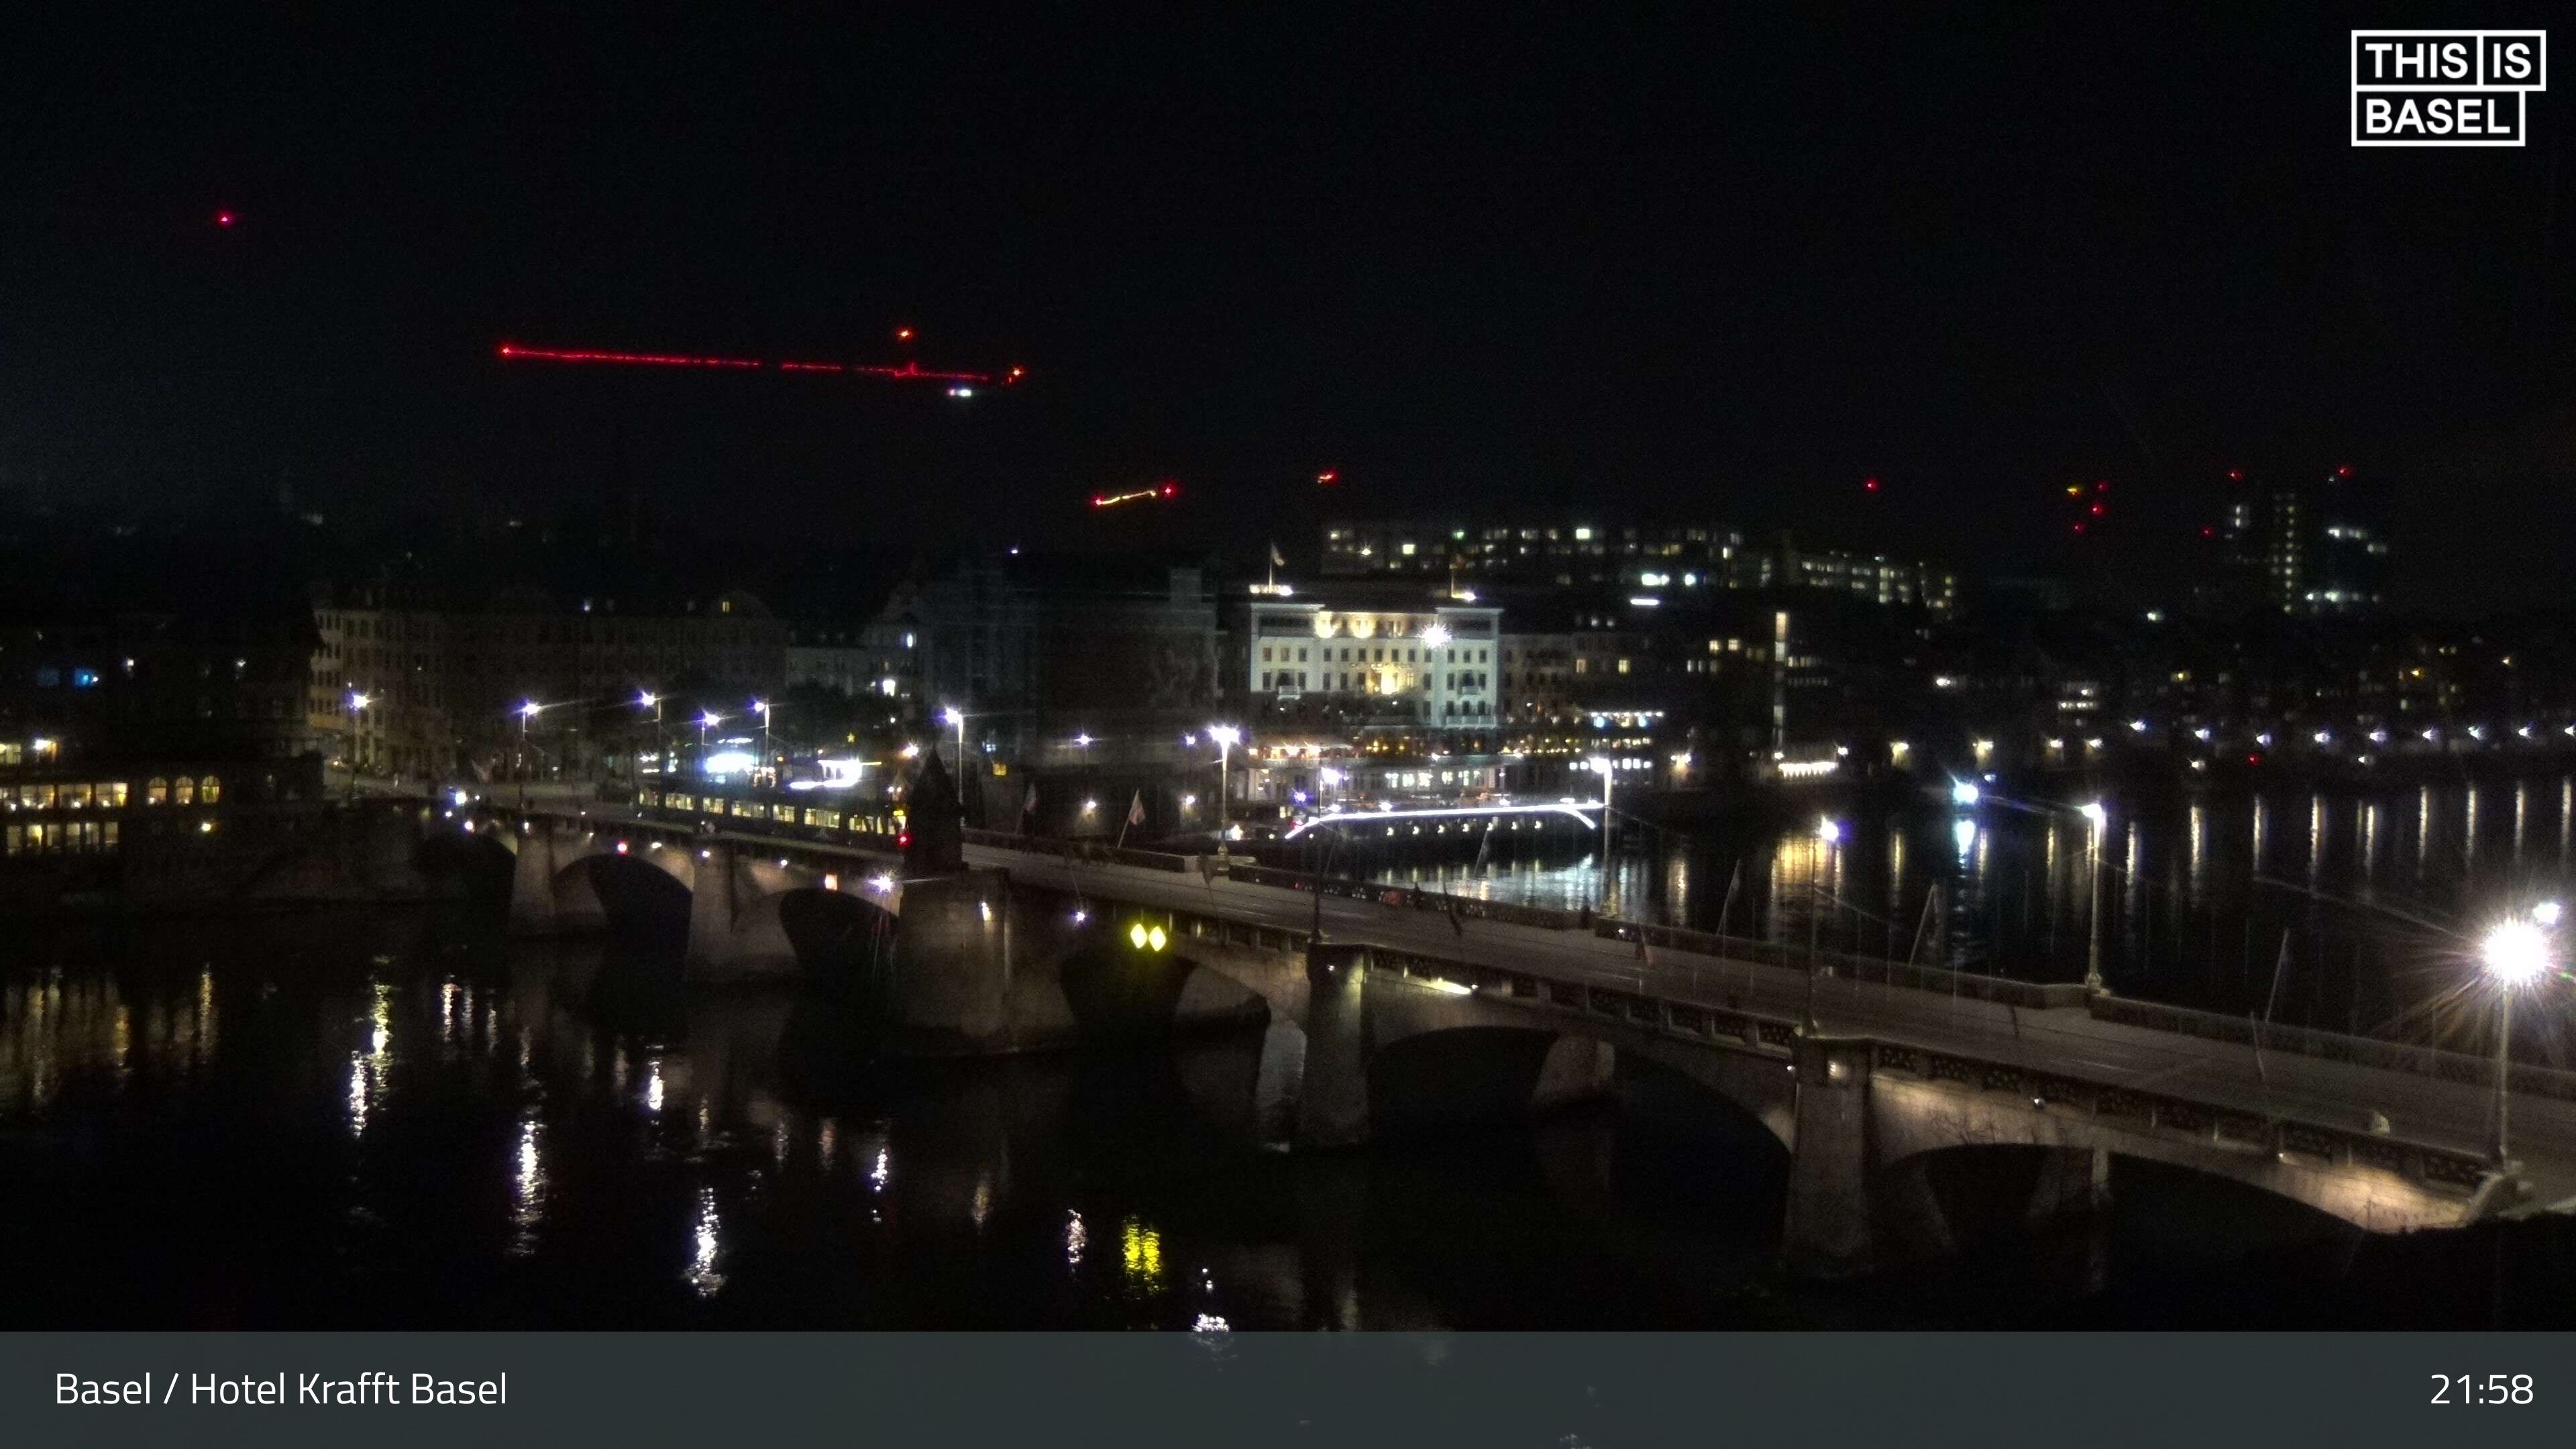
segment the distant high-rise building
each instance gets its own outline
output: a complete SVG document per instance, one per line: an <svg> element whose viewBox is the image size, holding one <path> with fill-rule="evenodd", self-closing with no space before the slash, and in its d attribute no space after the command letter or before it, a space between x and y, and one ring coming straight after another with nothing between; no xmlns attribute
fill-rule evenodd
<svg viewBox="0 0 2576 1449"><path fill-rule="evenodd" d="M2235 475L2222 536L2228 565L2243 595L2292 616L2315 617L2370 612L2383 602L2389 549L2381 529L2369 519L2372 511L2349 468L2339 468L2316 481L2251 480Z"/></svg>
<svg viewBox="0 0 2576 1449"><path fill-rule="evenodd" d="M1325 525L1321 566L1327 576L1444 575L1543 584L1581 585L1631 582L1640 568L1705 575L1721 571L1743 542L1740 530L1711 523L1652 525L1566 517L1499 522L1420 520L1343 521Z"/></svg>
<svg viewBox="0 0 2576 1449"><path fill-rule="evenodd" d="M1473 580L1544 587L1607 586L1640 590L1815 589L1852 594L1880 604L1918 606L1944 614L1957 604L1956 573L1931 564L1860 550L1804 545L1787 534L1748 548L1743 530L1715 524L1643 524L1568 517L1504 523L1437 522L1336 522L1324 527L1322 571L1326 576L1451 575L1462 583Z"/></svg>

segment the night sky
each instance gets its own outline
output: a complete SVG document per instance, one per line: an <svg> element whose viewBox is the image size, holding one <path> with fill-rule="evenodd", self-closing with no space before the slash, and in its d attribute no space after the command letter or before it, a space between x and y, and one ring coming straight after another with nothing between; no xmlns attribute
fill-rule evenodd
<svg viewBox="0 0 2576 1449"><path fill-rule="evenodd" d="M687 29L613 30L591 20L450 23L426 10L308 6L304 21L175 15L118 31L1 34L11 221L0 232L0 486L53 503L84 495L153 510L276 490L359 518L481 505L553 516L633 485L667 523L711 537L866 543L1189 541L1310 553L1319 515L1577 502L1889 539L1984 569L2144 570L2214 517L2226 469L2355 470L2392 491L2403 601L2452 612L2563 601L2576 378L2569 328L2571 80L2531 101L2528 149L2364 151L2346 145L2344 39L2352 25L2546 25L2546 7L2066 6L2056 18L1946 6L1907 22L1731 14L1627 24L1590 5L1345 24L1303 7L1166 27L971 7L880 7L748 28L721 6ZM918 327L924 365L1028 366L1024 390L959 404L933 388L823 378L566 370L497 361L497 343L893 361L895 326ZM2115 481L2114 527L2076 547L2055 504L2067 482ZM1169 476L1188 491L1157 518L1093 516L1085 498Z"/></svg>

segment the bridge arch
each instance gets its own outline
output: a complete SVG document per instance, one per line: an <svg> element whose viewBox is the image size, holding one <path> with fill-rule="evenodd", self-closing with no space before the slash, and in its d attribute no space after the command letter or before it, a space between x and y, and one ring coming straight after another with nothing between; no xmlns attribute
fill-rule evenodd
<svg viewBox="0 0 2576 1449"><path fill-rule="evenodd" d="M2312 1161L2263 1145L2191 1137L2053 1110L2024 1098L1892 1078L1882 1073L1871 1084L1870 1122L1875 1149L1871 1175L1874 1186L1921 1173L1927 1157L1952 1150L1999 1147L2039 1148L2065 1153L2156 1162L2255 1188L2368 1231L2385 1233L2456 1224L2463 1218L2466 1196L2415 1181L2397 1172L2351 1163Z"/></svg>

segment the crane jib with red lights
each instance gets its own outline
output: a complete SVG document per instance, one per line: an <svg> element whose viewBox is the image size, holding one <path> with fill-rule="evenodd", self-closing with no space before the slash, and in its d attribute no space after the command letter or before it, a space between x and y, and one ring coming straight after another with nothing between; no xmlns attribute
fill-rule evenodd
<svg viewBox="0 0 2576 1449"><path fill-rule="evenodd" d="M704 355L540 348L504 342L496 350L502 360L751 371L766 370L786 373L837 374L897 380L943 382L960 386L988 385L1011 386L1026 380L1026 369L1016 366L992 372L924 368L913 359L890 365L801 360L778 360Z"/></svg>

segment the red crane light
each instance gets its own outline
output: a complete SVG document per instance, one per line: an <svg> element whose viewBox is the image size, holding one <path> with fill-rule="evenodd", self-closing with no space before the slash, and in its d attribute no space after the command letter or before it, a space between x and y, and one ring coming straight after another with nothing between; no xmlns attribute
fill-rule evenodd
<svg viewBox="0 0 2576 1449"><path fill-rule="evenodd" d="M2227 475L2230 481L2242 481L2244 476L2242 471L2237 469L2230 469Z"/></svg>
<svg viewBox="0 0 2576 1449"><path fill-rule="evenodd" d="M2078 535L2084 534L2086 530L2086 525L2080 521L2072 524L2072 532Z"/></svg>
<svg viewBox="0 0 2576 1449"><path fill-rule="evenodd" d="M2336 471L2336 477L2351 477L2353 470L2350 465L2342 465Z"/></svg>
<svg viewBox="0 0 2576 1449"><path fill-rule="evenodd" d="M228 228L234 225L236 218L235 214L228 210L219 210L213 218L218 227Z"/></svg>
<svg viewBox="0 0 2576 1449"><path fill-rule="evenodd" d="M1320 486L1330 486L1338 482L1338 471L1328 469L1318 474L1316 480Z"/></svg>
<svg viewBox="0 0 2576 1449"><path fill-rule="evenodd" d="M2102 516L2106 511L2105 505L2099 503L2095 503L2090 506L2089 512L2095 516Z"/></svg>
<svg viewBox="0 0 2576 1449"><path fill-rule="evenodd" d="M2111 491L2111 485L2106 481L2097 481L2095 488L2096 492L2105 493Z"/></svg>
<svg viewBox="0 0 2576 1449"><path fill-rule="evenodd" d="M1865 491L1873 493L1880 491L1880 480L1875 476L1871 476L1864 479L1863 486Z"/></svg>
<svg viewBox="0 0 2576 1449"><path fill-rule="evenodd" d="M1179 490L1176 484L1167 481L1159 486L1159 495L1164 498L1176 497Z"/></svg>
<svg viewBox="0 0 2576 1449"><path fill-rule="evenodd" d="M914 330L907 326L895 328L894 335L896 341L908 343L914 339Z"/></svg>

